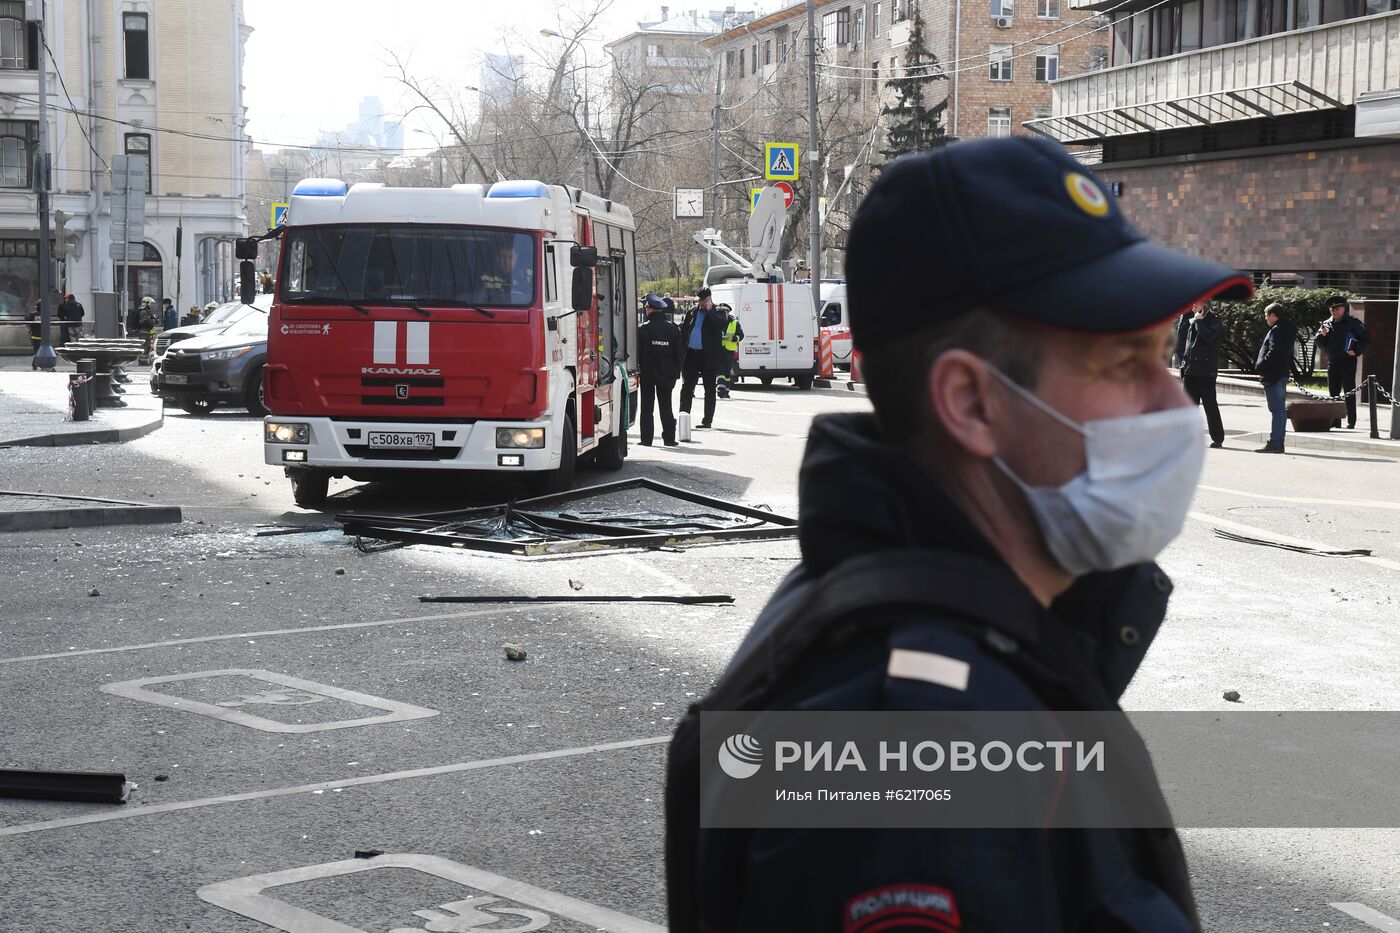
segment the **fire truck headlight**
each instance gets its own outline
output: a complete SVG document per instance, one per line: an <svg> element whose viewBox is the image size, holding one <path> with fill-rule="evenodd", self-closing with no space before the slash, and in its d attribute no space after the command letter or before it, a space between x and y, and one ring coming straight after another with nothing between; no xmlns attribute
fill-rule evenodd
<svg viewBox="0 0 1400 933"><path fill-rule="evenodd" d="M300 444L309 444L309 425L305 424L266 422L264 426L265 430L265 442L285 444L291 443Z"/></svg>
<svg viewBox="0 0 1400 933"><path fill-rule="evenodd" d="M496 428L496 448L533 449L542 449L545 445L545 429L541 427L532 428Z"/></svg>

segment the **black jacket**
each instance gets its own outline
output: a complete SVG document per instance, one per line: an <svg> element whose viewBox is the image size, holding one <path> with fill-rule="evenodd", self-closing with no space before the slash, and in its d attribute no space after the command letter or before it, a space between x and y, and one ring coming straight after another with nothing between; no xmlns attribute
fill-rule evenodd
<svg viewBox="0 0 1400 933"><path fill-rule="evenodd" d="M1184 360L1187 341L1191 320L1191 314L1187 313L1182 315L1178 321L1176 332L1175 354L1178 360Z"/></svg>
<svg viewBox="0 0 1400 933"><path fill-rule="evenodd" d="M722 333L727 322L724 313L712 304L709 309L701 309L699 305L688 311L681 326L683 346L688 349L692 332L699 318L702 329L702 366L706 369L718 369L722 363L725 351L722 346Z"/></svg>
<svg viewBox="0 0 1400 933"><path fill-rule="evenodd" d="M1296 341L1296 328L1292 323L1280 317L1277 322L1270 328L1261 345L1256 362L1256 370L1263 385L1271 385L1289 375Z"/></svg>
<svg viewBox="0 0 1400 933"><path fill-rule="evenodd" d="M655 310L649 312L647 322L638 328L639 366L641 380L657 383L674 383L681 375L681 365L685 355L685 346L680 328L670 321L667 311Z"/></svg>
<svg viewBox="0 0 1400 933"><path fill-rule="evenodd" d="M1341 318L1330 322L1331 326L1328 334L1324 337L1319 337L1328 354L1329 361L1339 361L1352 359L1347 353L1347 344L1350 338L1355 337L1356 344L1353 348L1358 356L1364 353L1370 342L1370 335L1363 323L1347 311Z"/></svg>
<svg viewBox="0 0 1400 933"><path fill-rule="evenodd" d="M1222 325L1217 315L1208 310L1200 321L1190 320L1181 372L1185 375L1214 378L1218 372L1220 347L1222 335Z"/></svg>
<svg viewBox="0 0 1400 933"><path fill-rule="evenodd" d="M986 594L985 604L1034 635L998 646L952 613L891 609L858 617L859 626L880 634L836 652L813 651L764 707L785 710L1119 710L1117 703L1164 618L1171 583L1154 563L1083 577L1048 609L1041 607L970 521L904 453L881 442L872 414L818 416L813 423L800 476L799 539L803 563L775 595L740 647L725 679L750 655L772 647L764 640L795 585L840 573L845 560L894 550L944 570L956 567L969 592ZM695 893L703 929L719 933L830 933L868 928L849 916L853 906L899 895L938 894L925 927L985 932L1126 930L1181 933L1199 930L1183 854L1172 830L910 829L700 829ZM894 650L933 653L971 670L962 689L891 674L887 669ZM1022 675L1021 654L1034 659L1057 685L1051 701ZM1161 797L1149 768L1140 790Z"/></svg>
<svg viewBox="0 0 1400 933"><path fill-rule="evenodd" d="M74 322L80 321L84 318L85 310L81 304L75 299L65 299L58 307L58 318L63 321Z"/></svg>

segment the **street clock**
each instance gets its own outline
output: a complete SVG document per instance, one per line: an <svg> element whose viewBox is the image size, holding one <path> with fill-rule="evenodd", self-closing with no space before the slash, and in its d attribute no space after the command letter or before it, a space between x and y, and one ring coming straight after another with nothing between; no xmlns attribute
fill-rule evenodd
<svg viewBox="0 0 1400 933"><path fill-rule="evenodd" d="M675 219L698 219L704 217L704 188L675 188L674 193L674 206L673 215Z"/></svg>

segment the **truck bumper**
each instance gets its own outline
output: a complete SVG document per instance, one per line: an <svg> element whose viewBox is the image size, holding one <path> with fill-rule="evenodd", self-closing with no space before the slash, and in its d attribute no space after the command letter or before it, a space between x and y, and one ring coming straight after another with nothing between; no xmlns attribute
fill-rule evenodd
<svg viewBox="0 0 1400 933"><path fill-rule="evenodd" d="M310 443L264 443L266 463L280 466L325 469L340 476L382 470L412 469L509 472L529 472L559 468L560 458L556 429L550 419L531 422L509 421L479 421L472 423L441 423L338 420L322 417L280 416L269 415L263 423L309 426ZM432 434L433 450L369 449L369 432L385 432L410 435ZM544 449L497 448L496 429L542 427L546 431Z"/></svg>

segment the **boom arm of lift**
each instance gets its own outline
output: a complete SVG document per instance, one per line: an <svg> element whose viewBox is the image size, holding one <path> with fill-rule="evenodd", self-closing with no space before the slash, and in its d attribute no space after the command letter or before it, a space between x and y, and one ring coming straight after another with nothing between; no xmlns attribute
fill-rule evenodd
<svg viewBox="0 0 1400 933"><path fill-rule="evenodd" d="M741 254L724 243L719 232L710 227L694 234L692 238L697 244L713 252L722 262L732 265L745 275L750 276L756 280L768 277L775 255L760 255L751 260L744 258Z"/></svg>

